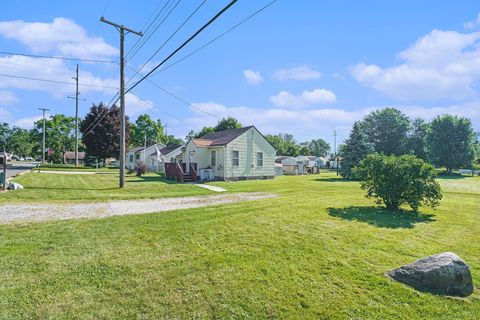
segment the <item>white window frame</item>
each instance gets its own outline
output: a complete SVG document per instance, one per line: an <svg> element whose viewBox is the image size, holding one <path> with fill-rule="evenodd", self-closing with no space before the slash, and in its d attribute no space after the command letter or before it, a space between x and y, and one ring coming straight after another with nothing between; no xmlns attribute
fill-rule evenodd
<svg viewBox="0 0 480 320"><path fill-rule="evenodd" d="M239 167L240 162L239 161L239 157L240 155L238 150L232 150L232 166L237 167ZM236 152L237 156L235 158L235 154ZM236 161L236 165L235 163Z"/></svg>
<svg viewBox="0 0 480 320"><path fill-rule="evenodd" d="M263 152L257 152L256 155L256 159L257 167L263 167Z"/></svg>
<svg viewBox="0 0 480 320"><path fill-rule="evenodd" d="M210 165L213 167L217 166L216 165L217 155L216 150L211 150L210 153Z"/></svg>

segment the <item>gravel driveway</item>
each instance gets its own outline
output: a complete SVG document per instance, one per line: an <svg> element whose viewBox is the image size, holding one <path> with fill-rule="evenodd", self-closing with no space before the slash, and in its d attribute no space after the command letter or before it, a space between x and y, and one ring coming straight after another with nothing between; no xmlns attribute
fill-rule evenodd
<svg viewBox="0 0 480 320"><path fill-rule="evenodd" d="M124 200L96 203L54 204L14 204L0 205L0 223L3 224L15 222L36 222L52 220L79 219L80 218L103 218L112 216L138 214L168 211L182 209L194 208L206 206L263 199L275 197L277 195L262 193L237 193L195 197L187 197L139 200Z"/></svg>

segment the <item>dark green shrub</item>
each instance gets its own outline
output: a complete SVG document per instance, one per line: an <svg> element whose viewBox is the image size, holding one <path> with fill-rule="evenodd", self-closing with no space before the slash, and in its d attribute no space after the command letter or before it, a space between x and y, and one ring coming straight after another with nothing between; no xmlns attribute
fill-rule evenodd
<svg viewBox="0 0 480 320"><path fill-rule="evenodd" d="M373 198L377 204L383 204L389 209L394 210L398 209L401 205L407 204L416 212L421 205L434 207L438 206L442 197L440 185L435 180L436 173L433 166L412 155L394 156L386 156L378 154L372 154L362 161L360 166L356 169L363 178L361 188L367 191L366 198Z"/></svg>

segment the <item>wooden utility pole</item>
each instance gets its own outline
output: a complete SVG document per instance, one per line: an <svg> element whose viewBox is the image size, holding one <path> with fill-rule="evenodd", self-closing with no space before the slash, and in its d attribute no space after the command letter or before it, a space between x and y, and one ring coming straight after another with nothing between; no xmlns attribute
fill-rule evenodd
<svg viewBox="0 0 480 320"><path fill-rule="evenodd" d="M80 95L79 88L79 66L77 63L76 72L76 76L72 77L76 82L76 90L75 97L68 96L68 98L73 99L75 99L76 104L75 113L75 165L78 166L78 111L79 93ZM80 100L85 101L85 98Z"/></svg>
<svg viewBox="0 0 480 320"><path fill-rule="evenodd" d="M43 129L42 146L42 164L46 163L45 162L45 146L46 128L46 124L45 113L46 111L50 111L50 109L42 108L37 108L43 112Z"/></svg>
<svg viewBox="0 0 480 320"><path fill-rule="evenodd" d="M126 123L125 118L125 103L124 94L125 90L124 77L124 42L125 30L128 33L133 33L139 36L143 36L142 32L138 32L121 25L115 23L107 20L102 16L99 21L106 23L115 27L119 31L120 35L120 93L119 91L120 99L120 116L121 120L120 137L120 160L119 158L120 166L120 172L119 187L124 189L125 183L125 143L126 145L125 132Z"/></svg>
<svg viewBox="0 0 480 320"><path fill-rule="evenodd" d="M3 154L2 162L3 176L3 186L2 186L4 191L8 190L7 189L6 185L7 175L7 154L4 147Z"/></svg>
<svg viewBox="0 0 480 320"><path fill-rule="evenodd" d="M338 167L339 163L337 155L336 144L336 140L337 134L335 128L334 131L334 135L333 133L334 139L334 158L336 169L336 174L338 177L339 173L339 169Z"/></svg>

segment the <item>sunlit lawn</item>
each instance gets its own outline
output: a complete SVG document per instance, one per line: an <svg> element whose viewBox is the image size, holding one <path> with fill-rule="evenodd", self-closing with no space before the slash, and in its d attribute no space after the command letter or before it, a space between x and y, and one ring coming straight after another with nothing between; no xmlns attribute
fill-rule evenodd
<svg viewBox="0 0 480 320"><path fill-rule="evenodd" d="M478 288L470 298L456 299L417 292L384 276L386 271L424 256L445 251L454 251L470 264L475 283L480 284L480 178L441 179L444 197L438 210L424 209L418 216L407 212L394 214L374 206L372 201L364 198L358 183L339 180L332 174L324 173L316 176L282 177L275 180L212 183L227 188L230 192L261 191L279 194L278 198L195 209L93 220L62 221L45 223L0 226L0 318L204 318L273 319L277 318L316 319L480 319L480 295ZM60 182L51 175L41 174L42 181L32 174L19 178L28 188L20 193L0 196L1 202L54 199L103 200L107 199L204 193L208 191L189 185L166 184L153 177L148 180L129 178L127 190L116 190L116 175L94 176L63 176ZM48 180L50 187L61 187L66 189L40 189Z"/></svg>

